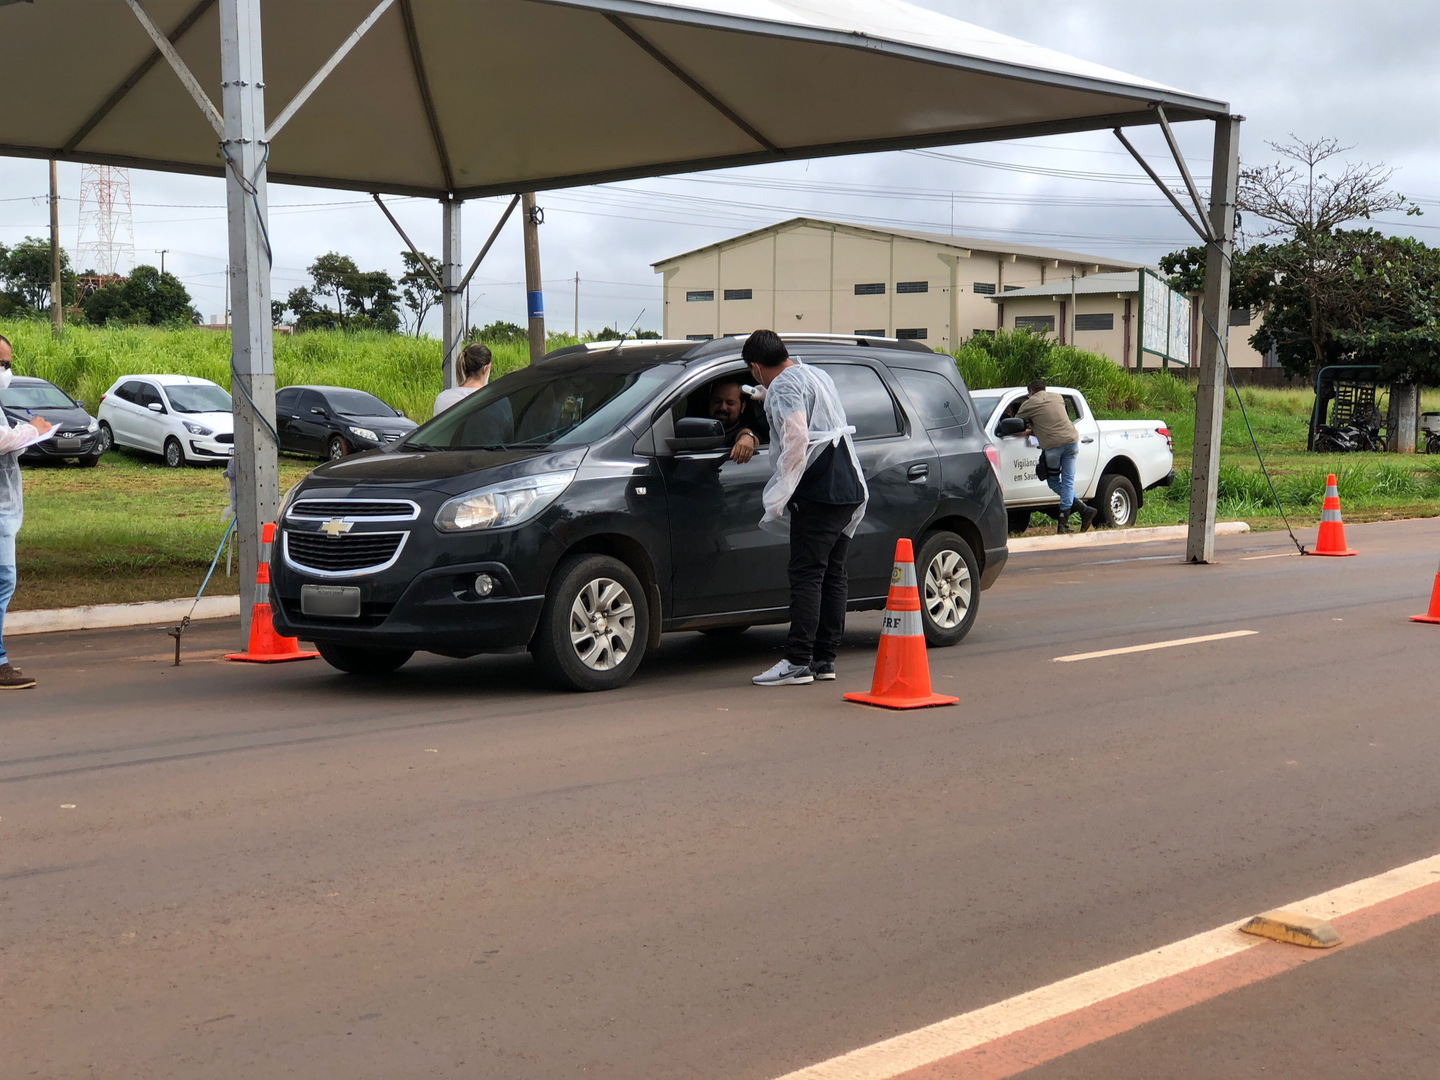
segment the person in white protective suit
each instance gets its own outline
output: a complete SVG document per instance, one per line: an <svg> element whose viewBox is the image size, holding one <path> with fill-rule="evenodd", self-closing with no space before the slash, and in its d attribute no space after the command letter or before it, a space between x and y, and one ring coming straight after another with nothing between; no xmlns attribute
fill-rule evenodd
<svg viewBox="0 0 1440 1080"><path fill-rule="evenodd" d="M22 490L18 456L21 450L39 440L52 426L41 417L34 417L29 422L12 428L4 413L0 411L0 690L33 688L37 682L9 663L3 640L4 616L16 584L16 535L22 522ZM0 334L0 391L7 389L11 383L13 355L10 341Z"/></svg>
<svg viewBox="0 0 1440 1080"><path fill-rule="evenodd" d="M822 370L793 361L780 337L771 330L757 330L747 339L741 354L762 389L774 472L762 495L764 513L759 527L774 530L789 529L790 630L781 661L751 681L760 686L796 685L835 679L835 658L843 633L848 597L847 558L849 545L864 515L868 493L852 438L855 429L849 425L832 379Z"/></svg>

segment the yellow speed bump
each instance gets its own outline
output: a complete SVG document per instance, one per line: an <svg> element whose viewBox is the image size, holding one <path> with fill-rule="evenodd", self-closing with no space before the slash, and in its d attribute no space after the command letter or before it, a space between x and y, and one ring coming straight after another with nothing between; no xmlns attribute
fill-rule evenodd
<svg viewBox="0 0 1440 1080"><path fill-rule="evenodd" d="M1290 911L1277 909L1254 916L1239 928L1243 932L1282 942L1313 948L1331 948L1341 943L1341 939L1331 924L1321 919Z"/></svg>

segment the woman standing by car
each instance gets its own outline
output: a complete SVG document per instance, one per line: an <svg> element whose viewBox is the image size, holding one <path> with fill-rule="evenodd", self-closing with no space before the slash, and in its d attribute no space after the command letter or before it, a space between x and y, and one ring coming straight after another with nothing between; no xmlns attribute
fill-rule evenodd
<svg viewBox="0 0 1440 1080"><path fill-rule="evenodd" d="M456 386L441 391L434 404L433 414L437 415L458 403L471 393L485 386L489 378L492 362L492 354L488 347L480 343L474 343L465 348L456 363Z"/></svg>

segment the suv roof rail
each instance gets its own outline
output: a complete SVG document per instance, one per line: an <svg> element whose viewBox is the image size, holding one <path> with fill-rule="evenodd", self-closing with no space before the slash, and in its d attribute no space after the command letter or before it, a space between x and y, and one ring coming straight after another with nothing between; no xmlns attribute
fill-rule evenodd
<svg viewBox="0 0 1440 1080"><path fill-rule="evenodd" d="M917 340L855 335L815 333L781 333L780 338L788 344L818 343L870 348L880 348L923 353L929 355L939 355L922 342ZM686 360L706 358L717 353L734 352L743 335L724 335L710 340L696 342L694 349L685 354Z"/></svg>

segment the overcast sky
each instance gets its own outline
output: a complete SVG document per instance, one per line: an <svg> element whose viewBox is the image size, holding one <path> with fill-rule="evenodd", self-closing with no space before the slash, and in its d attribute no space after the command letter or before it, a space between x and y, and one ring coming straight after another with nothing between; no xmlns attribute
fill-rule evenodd
<svg viewBox="0 0 1440 1080"><path fill-rule="evenodd" d="M580 273L580 329L613 325L660 329L660 289L651 262L798 214L992 237L1148 262L1195 239L1108 132L924 152L831 159L543 193L542 263L550 328L570 328L574 317L574 274ZM1265 141L1331 135L1355 147L1347 156L1395 168L1394 189L1421 203L1425 217L1377 220L1379 228L1440 241L1440 64L1440 23L1433 1L1218 0L1010 0L1006 3L922 0L923 6L1070 54L1223 101L1243 116L1241 157L1247 164L1275 160ZM159 264L157 249L168 248L165 267L181 277L206 318L222 311L225 242L223 181L131 171L136 262ZM350 192L270 186L275 297L307 282L305 266L330 249L351 255L363 269L384 268L399 277L401 242L370 200ZM518 213L472 282L472 323L526 319ZM46 163L0 158L0 244L48 229ZM439 249L440 212L433 201L393 199L394 212L424 251ZM81 167L60 164L62 242L74 255ZM492 227L505 200L466 203L464 231L467 262ZM1177 127L1196 179L1208 181L1212 125L1196 123ZM1163 175L1171 174L1158 133L1135 138ZM425 330L439 334L434 315Z"/></svg>

